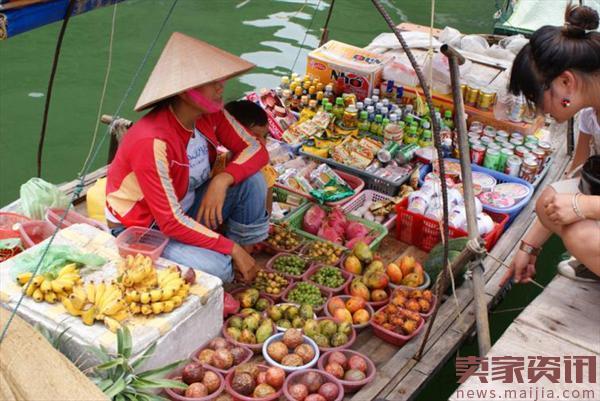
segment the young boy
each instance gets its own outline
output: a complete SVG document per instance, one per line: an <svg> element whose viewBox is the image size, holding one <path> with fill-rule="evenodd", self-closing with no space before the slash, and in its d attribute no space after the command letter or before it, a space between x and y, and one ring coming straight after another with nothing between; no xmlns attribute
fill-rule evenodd
<svg viewBox="0 0 600 401"><path fill-rule="evenodd" d="M266 139L269 133L268 122L268 118L266 112L260 106L253 102L248 100L239 100L230 102L225 105L225 109L241 124L246 128L264 145L266 145ZM267 186L266 209L271 215L273 199L273 187L276 181L277 174L274 168L269 164L262 169Z"/></svg>

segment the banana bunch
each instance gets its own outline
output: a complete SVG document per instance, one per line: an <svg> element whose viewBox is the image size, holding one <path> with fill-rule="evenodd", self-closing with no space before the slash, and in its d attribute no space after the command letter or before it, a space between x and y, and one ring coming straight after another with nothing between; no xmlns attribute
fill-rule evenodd
<svg viewBox="0 0 600 401"><path fill-rule="evenodd" d="M121 326L120 322L127 318L129 314L128 308L120 288L116 284L100 282L101 283L87 283L83 286L74 287L70 296L62 300L63 305L68 312L74 316L80 316L84 324L89 325L93 325L96 320L103 321L107 328L115 333Z"/></svg>
<svg viewBox="0 0 600 401"><path fill-rule="evenodd" d="M78 273L77 265L74 263L63 266L54 279L52 275L36 275L29 286L23 289L29 297L33 298L37 302L41 302L45 301L52 304L67 297L72 291L74 287L82 281ZM30 272L26 272L17 276L17 281L21 286L25 286L34 275Z"/></svg>
<svg viewBox="0 0 600 401"><path fill-rule="evenodd" d="M172 266L157 271L157 288L140 291L134 289L126 291L125 296L125 300L129 305L129 309L132 314L139 314L148 315L153 314L168 313L181 305L189 293L189 284L186 283L176 266Z"/></svg>
<svg viewBox="0 0 600 401"><path fill-rule="evenodd" d="M121 274L121 285L125 288L133 288L139 291L154 287L158 284L157 279L157 274L151 258L145 256L138 253L136 256L129 255L120 263L119 270Z"/></svg>

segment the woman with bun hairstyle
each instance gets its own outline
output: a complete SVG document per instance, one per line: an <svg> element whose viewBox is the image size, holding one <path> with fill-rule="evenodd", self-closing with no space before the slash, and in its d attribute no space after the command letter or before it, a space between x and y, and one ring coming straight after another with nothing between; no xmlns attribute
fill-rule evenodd
<svg viewBox="0 0 600 401"><path fill-rule="evenodd" d="M519 53L515 59L512 67L509 90L516 95L522 94L538 113L550 114L557 122L565 122L580 111L580 128L584 135L579 135L579 142L584 141L588 144L578 145L578 163L589 156L584 154L591 149L590 135L596 140L596 147L600 147L600 71L600 34L597 30L599 22L598 12L590 7L570 5L566 9L564 27L545 26L534 32L529 42ZM537 219L533 226L523 237L518 251L512 261L510 269L502 281L502 285L512 277L515 282L527 283L535 274L536 259L543 245L553 233L560 236L566 248L576 260L559 264L559 273L576 280L587 281L598 280L600 275L600 196L581 193L580 178L555 183L544 189L536 204Z"/></svg>

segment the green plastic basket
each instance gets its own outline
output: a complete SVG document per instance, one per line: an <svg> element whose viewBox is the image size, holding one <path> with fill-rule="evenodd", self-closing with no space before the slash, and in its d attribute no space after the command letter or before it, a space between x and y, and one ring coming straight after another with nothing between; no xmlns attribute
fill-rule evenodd
<svg viewBox="0 0 600 401"><path fill-rule="evenodd" d="M287 220L288 226L300 235L308 239L329 242L317 236L302 230L302 224L304 215L315 203L308 203L291 214ZM348 220L357 221L366 226L370 231L374 231L378 233L377 237L373 240L369 246L372 250L376 250L379 246L382 240L387 236L388 232L387 228L380 224L363 219L350 214L346 214ZM328 212L332 209L325 206L319 205L323 209ZM345 250L349 249L342 245L336 244L335 245Z"/></svg>
<svg viewBox="0 0 600 401"><path fill-rule="evenodd" d="M273 202L285 202L288 196L292 196L300 198L300 204L296 208L291 210L288 215L280 219L271 218L270 221L273 223L282 223L289 220L295 213L307 203L308 203L308 199L305 198L281 188L277 187L273 187Z"/></svg>

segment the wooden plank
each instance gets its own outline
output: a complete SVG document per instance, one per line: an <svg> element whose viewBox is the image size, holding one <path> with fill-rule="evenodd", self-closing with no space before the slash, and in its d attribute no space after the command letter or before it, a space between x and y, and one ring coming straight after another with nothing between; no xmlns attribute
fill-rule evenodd
<svg viewBox="0 0 600 401"><path fill-rule="evenodd" d="M588 350L600 354L600 310L597 303L600 298L600 286L594 283L580 283L561 276L557 276L546 288L526 309L516 320L529 325L563 340Z"/></svg>
<svg viewBox="0 0 600 401"><path fill-rule="evenodd" d="M399 385L385 397L385 400L390 401L409 401L415 399L418 394L424 387L428 376L414 369L405 376L405 378L400 385Z"/></svg>

